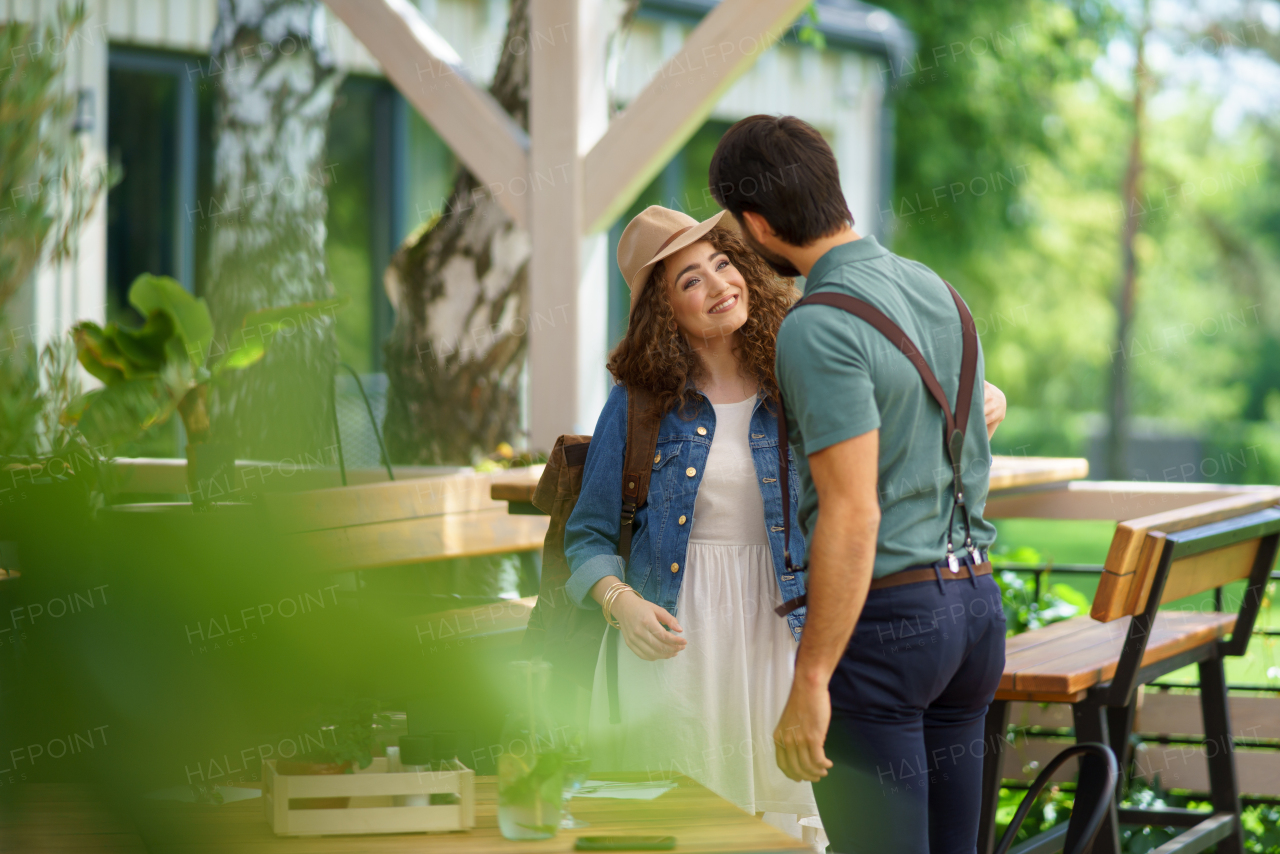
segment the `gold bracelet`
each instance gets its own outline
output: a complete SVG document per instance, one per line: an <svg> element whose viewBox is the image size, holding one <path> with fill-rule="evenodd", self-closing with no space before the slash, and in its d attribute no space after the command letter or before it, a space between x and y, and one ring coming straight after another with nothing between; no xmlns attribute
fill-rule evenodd
<svg viewBox="0 0 1280 854"><path fill-rule="evenodd" d="M618 598L628 592L633 593L643 600L643 596L633 588L628 585L619 589L614 593L613 597L608 600L608 609L606 612L606 621L612 626L620 630L622 625L612 616L612 609Z"/></svg>
<svg viewBox="0 0 1280 854"><path fill-rule="evenodd" d="M612 606L615 600L628 586L625 583L619 582L613 585L607 590L605 595L602 599L602 611L607 624L620 629L620 625L612 616Z"/></svg>
<svg viewBox="0 0 1280 854"><path fill-rule="evenodd" d="M616 582L608 588L602 599L602 611L607 624L620 629L620 625L612 615L612 607L617 597L626 591L632 589L629 585L624 582Z"/></svg>

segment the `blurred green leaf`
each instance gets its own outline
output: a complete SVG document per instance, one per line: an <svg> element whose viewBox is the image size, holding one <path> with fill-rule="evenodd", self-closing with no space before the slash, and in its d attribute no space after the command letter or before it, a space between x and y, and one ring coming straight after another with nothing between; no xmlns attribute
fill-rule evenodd
<svg viewBox="0 0 1280 854"><path fill-rule="evenodd" d="M78 423L79 428L92 444L115 446L131 440L142 430L160 420L161 413L165 411L164 400L166 396L157 377L151 377L122 381L87 393L75 406L81 413Z"/></svg>
<svg viewBox="0 0 1280 854"><path fill-rule="evenodd" d="M163 312L172 318L174 329L181 338L190 359L199 362L203 360L213 336L213 323L208 309L203 299L196 298L171 277L142 274L130 286L129 301L145 318L156 312Z"/></svg>
<svg viewBox="0 0 1280 854"><path fill-rule="evenodd" d="M112 340L124 356L135 366L135 370L140 373L158 371L165 360L165 344L174 334L174 322L171 315L161 310L155 310L149 314L143 327L135 330L113 326L108 328L113 332Z"/></svg>

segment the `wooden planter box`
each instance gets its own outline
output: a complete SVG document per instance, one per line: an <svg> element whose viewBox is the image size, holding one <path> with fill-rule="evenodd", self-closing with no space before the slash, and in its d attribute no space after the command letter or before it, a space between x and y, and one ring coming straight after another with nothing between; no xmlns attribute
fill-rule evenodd
<svg viewBox="0 0 1280 854"><path fill-rule="evenodd" d="M325 775L282 775L277 773L274 759L263 763L263 797L265 818L278 836L466 831L475 825L474 772L455 760L448 770L425 772L400 772L389 767L387 757L375 757L368 768L358 770L353 774ZM289 809L290 798L345 797L352 798L347 809ZM452 794L457 796L457 803L420 806L395 806L394 796Z"/></svg>

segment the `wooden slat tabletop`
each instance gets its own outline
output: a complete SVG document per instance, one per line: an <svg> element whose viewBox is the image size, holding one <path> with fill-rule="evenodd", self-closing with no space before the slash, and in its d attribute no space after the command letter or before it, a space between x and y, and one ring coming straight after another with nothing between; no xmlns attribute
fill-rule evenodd
<svg viewBox="0 0 1280 854"><path fill-rule="evenodd" d="M496 777L477 777L476 827L472 831L452 833L305 837L276 837L265 820L261 798L215 806L204 806L148 802L131 822L109 813L89 792L61 786L27 786L24 799L0 820L0 851L63 850L138 852L145 850L157 854L368 854L429 851L433 854L547 854L572 851L577 836L622 835L675 835L677 852L812 852L806 845L739 809L688 778L679 776L677 787L650 801L576 797L570 802L572 814L590 826L576 830L561 830L555 838L541 841L510 841L502 838L497 827ZM593 775L593 779L648 780L645 774ZM22 842L22 849L6 846L5 837L12 843Z"/></svg>
<svg viewBox="0 0 1280 854"><path fill-rule="evenodd" d="M1083 458L1061 458L993 455L989 479L989 489L991 494L1082 479L1088 476L1088 461ZM542 466L505 473L503 480L492 485L490 494L493 499L525 503L531 502Z"/></svg>
<svg viewBox="0 0 1280 854"><path fill-rule="evenodd" d="M549 517L509 515L503 509L446 514L406 520L344 527L293 535L300 555L317 571L349 571L413 564L453 557L468 557L541 549L549 524Z"/></svg>

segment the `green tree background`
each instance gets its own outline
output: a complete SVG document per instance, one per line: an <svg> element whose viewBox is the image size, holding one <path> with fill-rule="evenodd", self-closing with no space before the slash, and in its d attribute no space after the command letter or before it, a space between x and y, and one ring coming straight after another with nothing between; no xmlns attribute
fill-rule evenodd
<svg viewBox="0 0 1280 854"><path fill-rule="evenodd" d="M897 104L895 189L884 215L892 219L893 249L941 271L967 294L981 323L989 378L1007 390L1010 416L996 438L997 452L1081 454L1101 424L1113 361L1123 217L1139 217L1136 323L1128 342L1132 412L1167 430L1201 437L1203 462L1193 479L1280 483L1280 127L1275 119L1277 36L1280 25L1260 4L1241 7L1234 18L1211 17L1217 9L1187 3L1161 7L1148 38L1148 95L1139 204L1127 212L1120 193L1132 129L1132 43L1139 13L1136 4L1062 3L1043 0L966 4L912 1L882 4L905 20L918 37L918 52L886 73L885 84ZM1263 105L1236 116L1220 75L1242 88L1258 87Z"/></svg>

